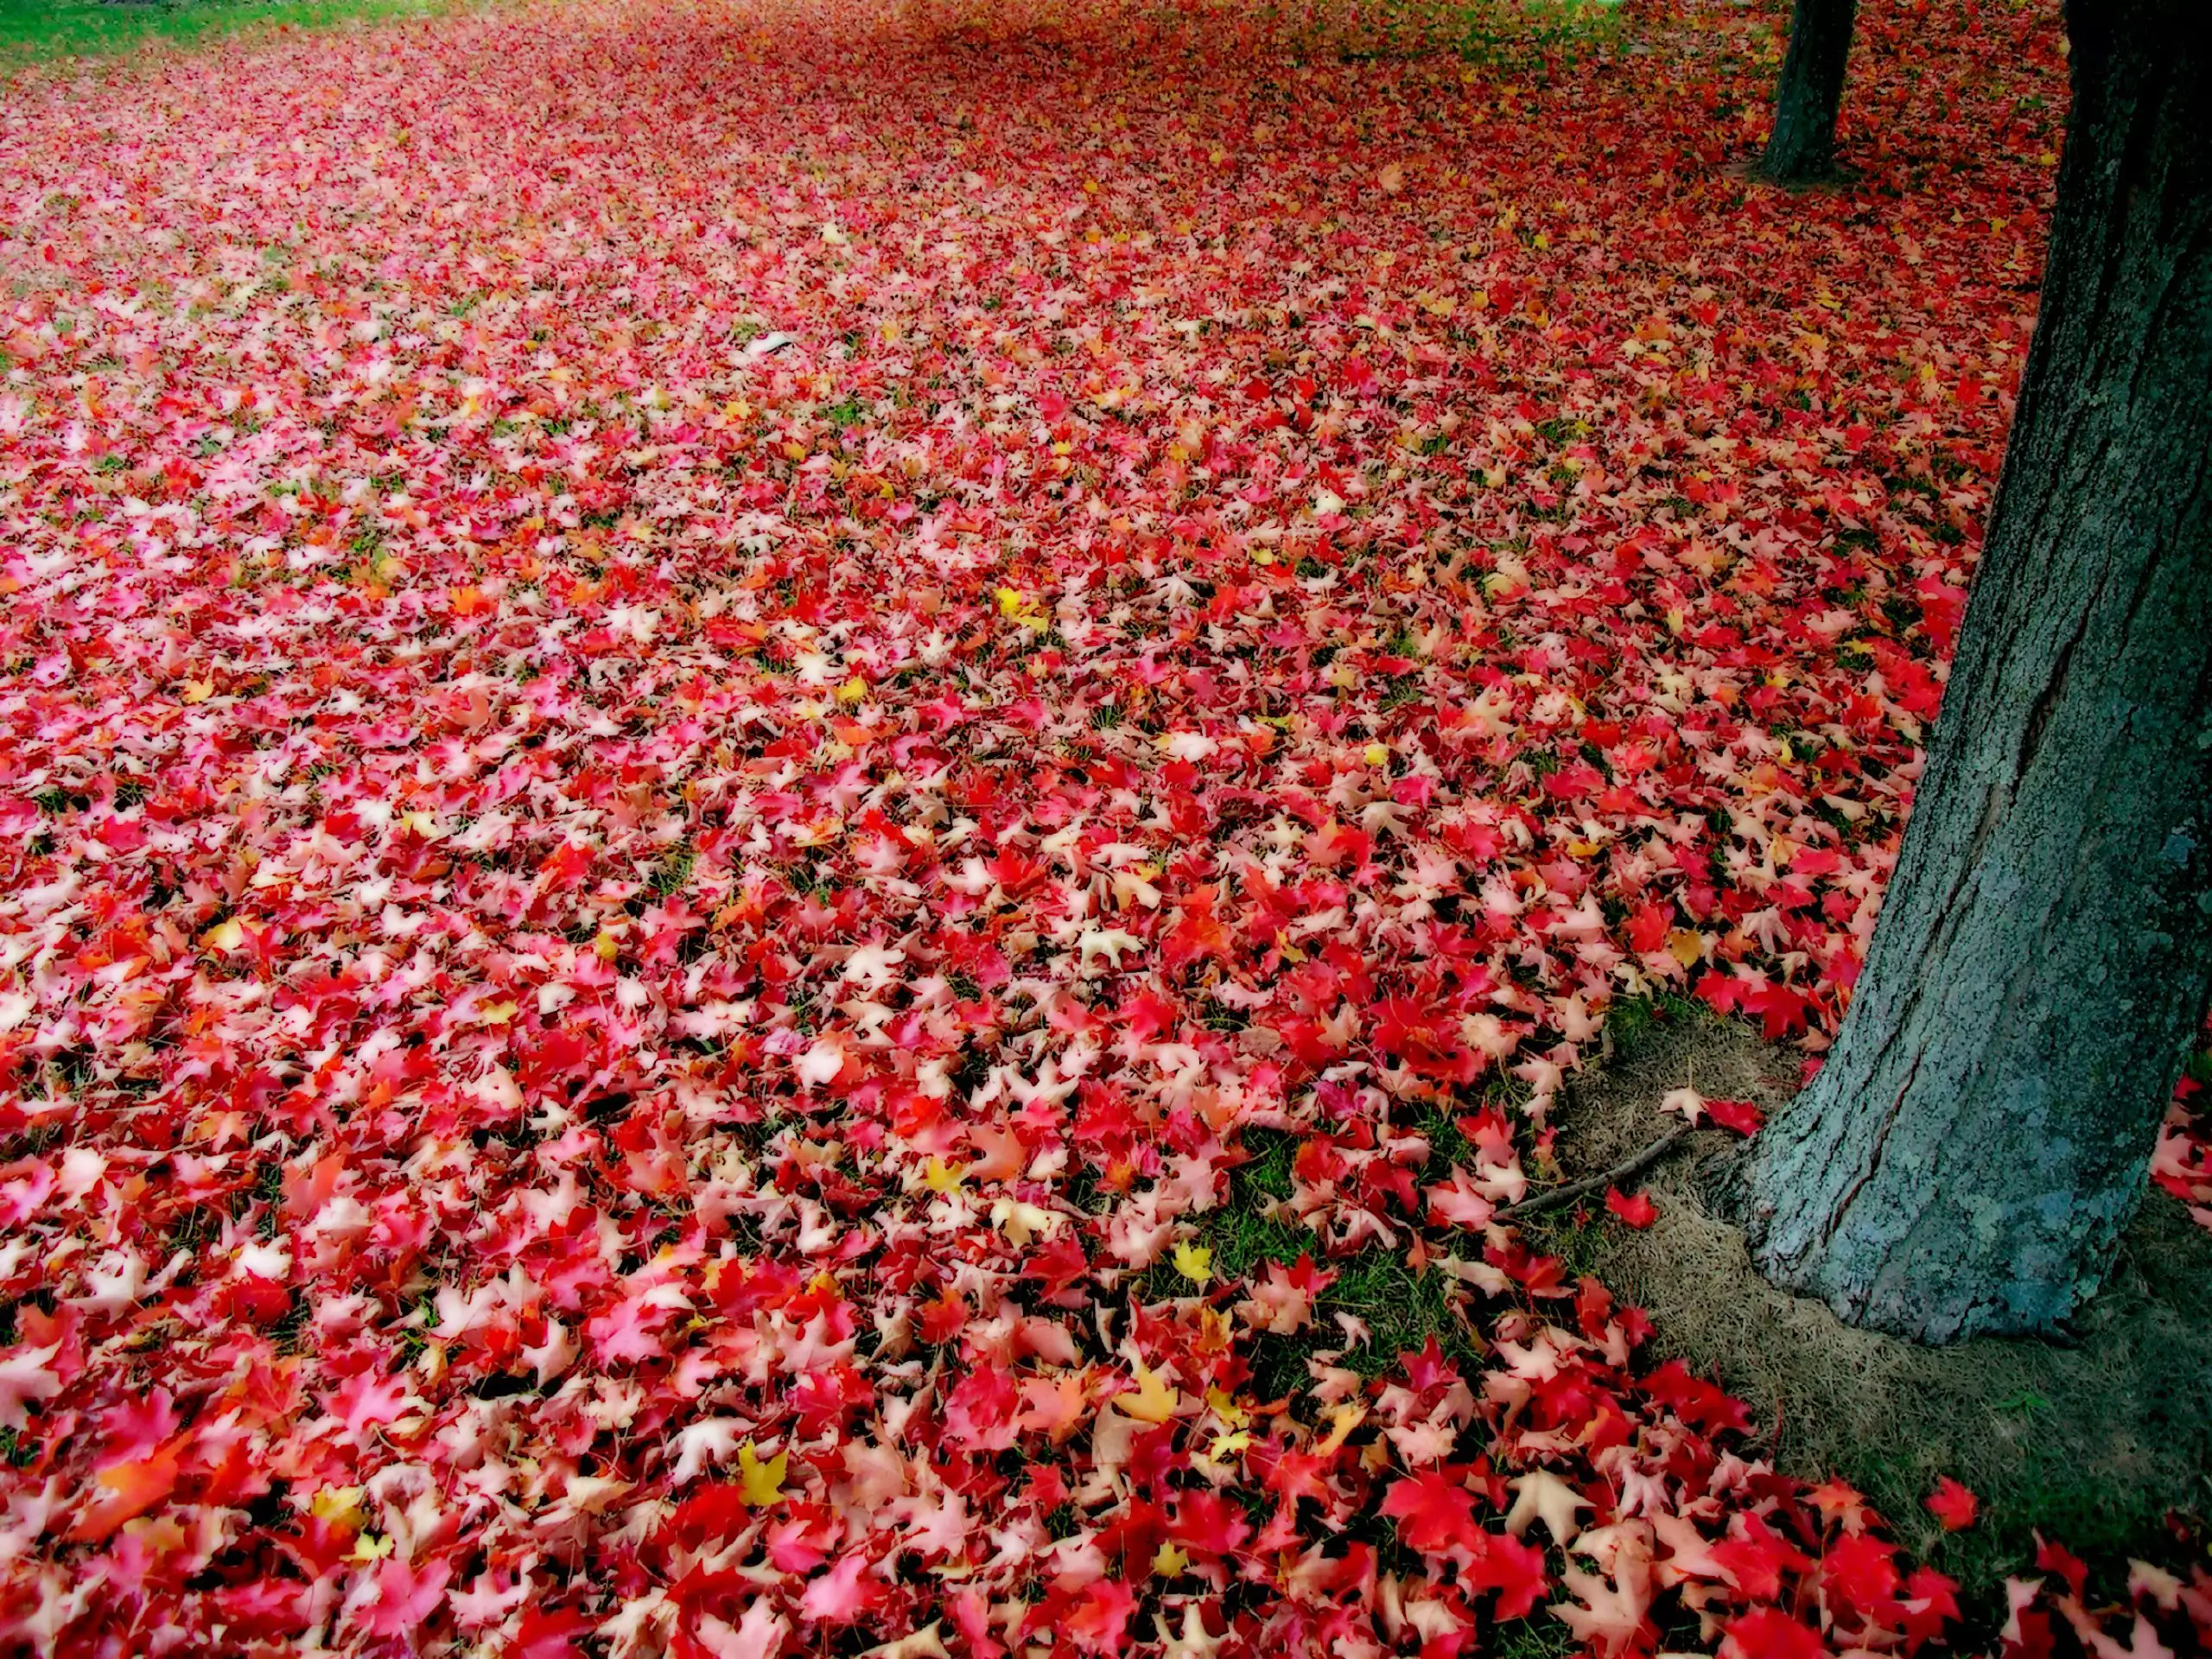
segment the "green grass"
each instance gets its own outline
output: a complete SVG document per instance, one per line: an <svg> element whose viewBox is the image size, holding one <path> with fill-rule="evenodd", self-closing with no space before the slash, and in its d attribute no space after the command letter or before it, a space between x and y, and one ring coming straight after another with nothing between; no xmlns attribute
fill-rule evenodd
<svg viewBox="0 0 2212 1659"><path fill-rule="evenodd" d="M1349 13L1300 8L1309 45L1340 62L1354 63L1405 59L1438 52L1455 54L1474 68L1486 70L1505 90L1515 91L1548 82L1554 70L1570 67L1584 57L1610 51L1626 39L1621 11L1626 0L1380 0ZM1268 7L1275 16L1293 8Z"/></svg>
<svg viewBox="0 0 2212 1659"><path fill-rule="evenodd" d="M1365 1376L1381 1375L1394 1368L1401 1353L1420 1351L1432 1336L1447 1357L1471 1361L1478 1352L1464 1324L1449 1302L1446 1276L1431 1268L1416 1273L1407 1265L1402 1250L1373 1245L1347 1256L1328 1257L1319 1236L1294 1221L1265 1214L1274 1200L1289 1196L1298 1138L1286 1132L1248 1131L1244 1143L1254 1157L1233 1173L1228 1201L1195 1219L1198 1243L1211 1252L1211 1267L1216 1281L1258 1277L1270 1261L1289 1265L1306 1255L1337 1275L1333 1283L1315 1300L1313 1325L1296 1336L1258 1335L1253 1341L1253 1389L1261 1399L1280 1398L1307 1386L1306 1360L1319 1351L1344 1349L1344 1335L1332 1316L1340 1312L1355 1315L1369 1326L1370 1339L1344 1352L1338 1363ZM1156 1300L1191 1294L1193 1287L1168 1263L1150 1269L1136 1287L1140 1300ZM1441 1114L1427 1125L1433 1151L1430 1173L1440 1178L1447 1158L1465 1154L1457 1131Z"/></svg>
<svg viewBox="0 0 2212 1659"><path fill-rule="evenodd" d="M1469 63L1508 74L1527 74L1541 79L1550 67L1570 67L1584 54L1610 48L1620 41L1623 29L1618 0L1491 0L1487 3L1465 8L1458 47L1460 56Z"/></svg>
<svg viewBox="0 0 2212 1659"><path fill-rule="evenodd" d="M1564 1659L1580 1646L1571 1627L1549 1614L1549 1608L1541 1608L1538 1616L1514 1621L1496 1627L1490 1649L1499 1659Z"/></svg>
<svg viewBox="0 0 2212 1659"><path fill-rule="evenodd" d="M456 0L149 0L144 3L102 4L94 0L0 0L0 72L50 59L113 54L154 43L190 46L210 43L249 30L319 29L351 22L433 15L456 10Z"/></svg>
<svg viewBox="0 0 2212 1659"><path fill-rule="evenodd" d="M1613 1004L1607 1012L1605 1030L1612 1043L1611 1064L1622 1064L1632 1058L1639 1046L1658 1028L1695 1020L1702 1007L1688 997L1663 990L1655 995L1625 998Z"/></svg>

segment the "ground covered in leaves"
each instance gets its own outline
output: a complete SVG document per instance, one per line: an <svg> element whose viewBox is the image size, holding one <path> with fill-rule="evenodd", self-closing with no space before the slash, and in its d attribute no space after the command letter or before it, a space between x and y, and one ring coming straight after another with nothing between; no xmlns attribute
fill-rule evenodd
<svg viewBox="0 0 2212 1659"><path fill-rule="evenodd" d="M1955 1597L1849 1489L1777 1473L1720 1389L1638 1355L1649 1327L1499 1213L1553 1178L1548 1109L1616 1008L1690 994L1818 1053L1848 993L1936 708L2028 334L2064 82L2051 6L1877 7L1854 62L1852 190L1794 199L1744 187L1778 48L1773 8L1657 0L1592 22L1085 3L1048 10L588 0L16 77L0 104L0 1632L35 1650L760 1656L1712 1650L1779 1659L1942 1640ZM2150 1654L2212 1621L2212 1587L2147 1565L2092 1593L2057 1547L2022 1567L2006 1640ZM2203 1207L2212 1166L2182 1104L2157 1178Z"/></svg>

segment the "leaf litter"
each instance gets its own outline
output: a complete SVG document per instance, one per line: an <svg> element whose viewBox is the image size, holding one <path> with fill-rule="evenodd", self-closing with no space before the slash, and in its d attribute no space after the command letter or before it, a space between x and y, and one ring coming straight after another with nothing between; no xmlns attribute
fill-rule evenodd
<svg viewBox="0 0 2212 1659"><path fill-rule="evenodd" d="M1847 997L1937 706L2028 333L2063 80L2051 7L1983 4L1863 20L1851 193L1785 201L1731 181L1772 81L1775 16L1690 0L1516 46L1447 13L1083 3L1045 9L584 0L14 76L0 132L0 1630L30 1650L671 1655L1467 1652L1571 1641L1597 1654L1910 1652L1944 1638L1956 1596L1850 1488L1777 1470L1743 1402L1649 1347L1650 1322L1498 1215L1550 1179L1554 1104L1625 999L1689 995L1818 1055ZM2012 1648L2154 1651L2208 1623L2207 1583L2145 1565L2106 1602L2054 1540L2012 1606ZM2206 1137L2183 1102L2154 1173L2203 1211Z"/></svg>

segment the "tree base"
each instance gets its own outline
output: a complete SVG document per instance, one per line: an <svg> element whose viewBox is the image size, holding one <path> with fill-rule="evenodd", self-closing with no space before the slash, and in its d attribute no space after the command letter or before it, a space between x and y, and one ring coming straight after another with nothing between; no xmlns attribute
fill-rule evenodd
<svg viewBox="0 0 2212 1659"><path fill-rule="evenodd" d="M2212 30L2201 0L2082 0L2068 7L2075 86L2038 315L2001 474L1924 769L1849 1007L1822 1068L1753 1151L1745 1214L1753 1260L1771 1281L1819 1298L1849 1323L1932 1343L2051 1331L2097 1295L2143 1194L2159 1129L2212 989L2212 861L2204 844L2212 773L2205 689L2212 681L2212 505L2199 463L2212 446ZM1778 118L1768 157L1823 161L1834 146L1817 130Z"/></svg>
<svg viewBox="0 0 2212 1659"><path fill-rule="evenodd" d="M2196 1474L2212 1463L2212 1236L2163 1192L2145 1200L2106 1289L2083 1308L2063 1338L1978 1338L1938 1349L1844 1325L1821 1303L1776 1288L1753 1269L1742 1230L1717 1214L1741 1140L1709 1130L1693 1137L1699 1153L1674 1160L1640 1184L1660 1211L1649 1231L1627 1231L1602 1216L1578 1229L1570 1215L1525 1224L1532 1245L1573 1250L1576 1264L1652 1315L1659 1354L1714 1374L1751 1408L1778 1468L1809 1480L1838 1474L1863 1491L1916 1554L1967 1582L1968 1607L1993 1624L2003 1618L2002 1576L2032 1554L2034 1528L2121 1562L2130 1554L2179 1567L2165 1513L2202 1507ZM1577 1080L1559 1117L1558 1153L1569 1177L1610 1166L1680 1122L1655 1109L1659 1097L1688 1082L1708 1096L1749 1096L1779 1112L1794 1092L1796 1055L1762 1043L1751 1028L1694 1010L1654 1027L1607 1066ZM1942 1534L1920 1503L1942 1474L1961 1479L1985 1500L1983 1522L1968 1534Z"/></svg>
<svg viewBox="0 0 2212 1659"><path fill-rule="evenodd" d="M1765 185L1793 194L1804 194L1841 191L1853 187L1860 176L1859 169L1833 158L1824 168L1808 171L1783 169L1770 163L1764 156L1736 162L1724 169L1724 175L1746 182Z"/></svg>

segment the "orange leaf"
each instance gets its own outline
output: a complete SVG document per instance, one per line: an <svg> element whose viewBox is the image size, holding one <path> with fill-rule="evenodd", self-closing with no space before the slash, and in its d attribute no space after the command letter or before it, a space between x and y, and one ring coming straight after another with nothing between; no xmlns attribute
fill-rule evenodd
<svg viewBox="0 0 2212 1659"><path fill-rule="evenodd" d="M968 1178L982 1182L1013 1180L1020 1176L1027 1166L1028 1155L1018 1136L1010 1131L970 1127L969 1140L983 1156L964 1172Z"/></svg>
<svg viewBox="0 0 2212 1659"><path fill-rule="evenodd" d="M95 1478L96 1495L69 1535L74 1541L105 1541L126 1522L168 1498L178 1482L177 1456L173 1447L164 1447L142 1460L118 1465L100 1471Z"/></svg>

